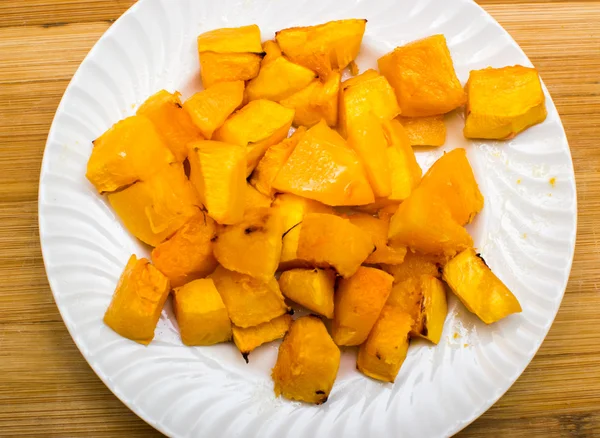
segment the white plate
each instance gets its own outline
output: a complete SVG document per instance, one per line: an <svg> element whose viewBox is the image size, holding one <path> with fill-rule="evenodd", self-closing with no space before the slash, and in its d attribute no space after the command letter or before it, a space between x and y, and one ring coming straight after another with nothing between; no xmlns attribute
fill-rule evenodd
<svg viewBox="0 0 600 438"><path fill-rule="evenodd" d="M552 323L564 293L572 261L576 228L576 193L570 152L558 114L547 93L548 120L507 142L468 142L461 136L462 116L451 116L446 147L417 154L425 169L446 149L466 147L487 204L470 229L487 262L520 300L524 312L487 327L452 298L440 346L415 341L394 385L378 383L355 371L355 349L344 352L338 377L327 404L316 407L274 398L270 370L276 358L277 344L266 345L252 353L248 366L232 344L192 349L181 345L170 306L163 311L153 342L147 348L116 335L101 322L119 276L130 254L148 255L148 251L126 232L114 213L83 176L94 139L118 120L135 112L137 106L158 89L181 90L185 98L200 87L195 36L213 28L258 23L266 40L278 29L350 17L369 19L358 64L362 70L376 66L376 58L398 45L438 32L446 35L460 80L464 83L471 69L531 63L510 36L484 11L470 0L230 0L208 1L141 0L123 15L101 38L78 69L59 106L46 145L39 190L39 220L41 241L48 278L59 310L75 342L95 372L124 403L155 428L170 436L237 437L356 437L375 436L436 437L452 435L483 413L511 386L535 354Z"/></svg>

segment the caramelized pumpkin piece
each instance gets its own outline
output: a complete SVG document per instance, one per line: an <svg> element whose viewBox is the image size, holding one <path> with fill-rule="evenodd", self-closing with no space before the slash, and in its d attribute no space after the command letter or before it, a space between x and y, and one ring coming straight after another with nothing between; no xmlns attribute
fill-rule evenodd
<svg viewBox="0 0 600 438"><path fill-rule="evenodd" d="M545 105L545 97L537 70L517 65L512 67L506 67L497 69L491 68L480 70L471 71L466 87L468 99L465 113L466 117L464 131L465 137L470 138L495 139L510 139L529 127L542 122L546 119L547 113Z"/></svg>
<svg viewBox="0 0 600 438"><path fill-rule="evenodd" d="M182 341L186 346L206 346L231 340L232 336L232 326L223 301L211 279L197 279L181 287L174 289L174 311L178 324Z"/></svg>
<svg viewBox="0 0 600 438"><path fill-rule="evenodd" d="M219 53L243 53L247 52L254 53L263 53L259 26L255 25L244 26L233 28L221 28L206 32L197 37L198 50L201 52L209 51Z"/></svg>
<svg viewBox="0 0 600 438"><path fill-rule="evenodd" d="M104 316L104 323L120 335L144 345L148 345L154 337L154 332L161 312L170 290L169 280L144 258L138 260L136 256L132 254L120 278L109 306Z"/></svg>
<svg viewBox="0 0 600 438"><path fill-rule="evenodd" d="M368 256L364 263L369 264L377 264L384 263L393 265L402 263L407 252L406 247L401 247L394 248L387 245L387 240L389 225L389 218L377 218L365 213L359 213L347 216L351 223L357 226L368 234L371 238L376 248L374 252Z"/></svg>
<svg viewBox="0 0 600 438"><path fill-rule="evenodd" d="M259 73L262 57L260 54L250 53L218 53L206 51L199 54L201 70L200 70L202 82L205 88L210 88L215 84L221 82L244 81L250 80L256 77Z"/></svg>
<svg viewBox="0 0 600 438"><path fill-rule="evenodd" d="M416 118L400 117L398 118L405 130L412 146L440 146L444 145L446 138L446 127L443 116L432 116L428 117L420 117Z"/></svg>
<svg viewBox="0 0 600 438"><path fill-rule="evenodd" d="M261 65L264 65L273 60L283 55L282 54L281 49L275 40L267 40L263 45L263 50L265 54Z"/></svg>
<svg viewBox="0 0 600 438"><path fill-rule="evenodd" d="M347 145L343 138L321 121L306 132L277 176L273 185L277 190L294 194L316 200L325 204L334 206L349 205L361 205L370 203L374 201L373 193L361 164L357 156Z"/></svg>
<svg viewBox="0 0 600 438"><path fill-rule="evenodd" d="M288 97L308 86L315 78L315 73L311 70L290 61L286 58L281 56L269 61L262 63L258 76L249 82L246 89L246 96L249 101L260 99L268 99L274 101L279 101Z"/></svg>
<svg viewBox="0 0 600 438"><path fill-rule="evenodd" d="M248 361L248 356L251 351L264 344L284 337L288 331L292 323L292 317L288 314L284 314L269 321L255 326L244 328L233 326L233 339L236 346L242 354L247 363Z"/></svg>
<svg viewBox="0 0 600 438"><path fill-rule="evenodd" d="M96 188L100 193L107 192L112 192L140 180L146 180L170 163L174 162L175 158L171 152L166 146L150 119L144 116L133 116L121 120L94 141L94 146L87 165L86 177Z"/></svg>
<svg viewBox="0 0 600 438"><path fill-rule="evenodd" d="M165 90L161 90L149 98L137 109L137 114L148 117L152 122L175 157L177 161L182 162L187 157L188 151L187 146L190 142L203 139L203 132L196 127L188 115L182 108L179 92L170 93Z"/></svg>
<svg viewBox="0 0 600 438"><path fill-rule="evenodd" d="M190 179L198 191L201 200L211 217L221 224L233 224L242 220L245 206L246 180L246 157L245 148L235 145L214 141L201 141L192 144L189 156L190 168Z"/></svg>
<svg viewBox="0 0 600 438"><path fill-rule="evenodd" d="M406 132L400 123L395 119L383 124L389 146L386 150L386 156L391 176L391 193L387 199L396 202L405 200L419 184L421 180L422 172L408 138Z"/></svg>
<svg viewBox="0 0 600 438"><path fill-rule="evenodd" d="M220 127L231 114L242 104L244 92L244 81L228 82L218 83L211 87L195 94L186 101L183 106L184 110L190 115L191 119L201 132L206 139L210 139L216 129Z"/></svg>
<svg viewBox="0 0 600 438"><path fill-rule="evenodd" d="M341 280L335 295L334 318L332 329L332 337L337 345L353 346L362 344L367 338L387 300L392 288L393 277L383 271L373 268L360 266L352 277Z"/></svg>
<svg viewBox="0 0 600 438"><path fill-rule="evenodd" d="M179 287L192 280L204 277L213 272L217 266L217 262L213 254L213 246L212 241L216 235L216 226L214 220L203 212L198 211L188 222L175 232L173 236L152 250L152 261L156 267L169 278L172 287Z"/></svg>
<svg viewBox="0 0 600 438"><path fill-rule="evenodd" d="M459 254L445 265L443 272L443 278L454 293L467 308L487 324L493 323L513 313L520 313L522 309L516 297L489 268L484 261L471 247Z"/></svg>
<svg viewBox="0 0 600 438"><path fill-rule="evenodd" d="M398 264L384 264L380 267L393 276L396 284L410 277L424 275L429 275L437 277L441 277L441 269L447 260L444 257L433 255L422 254L411 251L407 251L402 263Z"/></svg>
<svg viewBox="0 0 600 438"><path fill-rule="evenodd" d="M273 383L276 396L282 395L288 399L317 404L321 404L326 402L334 383L339 367L341 354L339 348L335 345L322 321L317 316L305 316L294 321L279 348L277 360L272 372Z"/></svg>
<svg viewBox="0 0 600 438"><path fill-rule="evenodd" d="M450 53L448 49L444 35L434 35L397 48L378 60L379 70L388 80L395 91L402 115L409 117L423 117L444 114L457 108L466 102L465 92L456 75Z"/></svg>
<svg viewBox="0 0 600 438"><path fill-rule="evenodd" d="M359 349L357 363L358 370L369 377L386 382L393 383L407 355L409 343L409 332L413 324L412 318L406 313L399 309L392 306L386 305L381 312L366 341Z"/></svg>
<svg viewBox="0 0 600 438"><path fill-rule="evenodd" d="M331 270L313 269L293 269L282 273L279 279L280 288L284 296L314 312L322 315L332 320L334 313L334 302L335 272Z"/></svg>

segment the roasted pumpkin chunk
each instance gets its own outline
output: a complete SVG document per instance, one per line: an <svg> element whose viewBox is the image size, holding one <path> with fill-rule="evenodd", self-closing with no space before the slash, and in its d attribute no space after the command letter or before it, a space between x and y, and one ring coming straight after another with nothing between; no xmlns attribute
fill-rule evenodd
<svg viewBox="0 0 600 438"><path fill-rule="evenodd" d="M386 150L386 155L391 177L391 194L386 198L390 201L402 201L408 197L421 181L422 171L417 161L406 132L400 123L396 120L392 120L383 124L389 146Z"/></svg>
<svg viewBox="0 0 600 438"><path fill-rule="evenodd" d="M267 40L263 45L263 50L265 54L261 65L264 65L269 62L283 55L282 54L281 49L275 40Z"/></svg>
<svg viewBox="0 0 600 438"><path fill-rule="evenodd" d="M220 127L231 114L242 104L244 92L244 81L228 82L218 83L211 87L195 94L186 101L183 106L184 110L190 115L191 119L201 132L206 139L210 139L216 129Z"/></svg>
<svg viewBox="0 0 600 438"><path fill-rule="evenodd" d="M202 82L205 88L209 88L215 84L221 82L244 81L250 80L256 77L259 73L262 57L260 54L252 53L218 53L207 51L199 54L201 70L200 71Z"/></svg>
<svg viewBox="0 0 600 438"><path fill-rule="evenodd" d="M412 117L423 117L444 114L457 108L466 102L465 92L456 75L450 53L444 35L434 35L397 48L378 60L379 70L384 75L395 90L398 102L403 116Z"/></svg>
<svg viewBox="0 0 600 438"><path fill-rule="evenodd" d="M147 180L138 182L122 190L108 194L108 199L111 205L129 232L148 245L156 246L172 235L189 220L198 213L200 204L197 194L192 185L185 176L183 165L178 163L165 167Z"/></svg>
<svg viewBox="0 0 600 438"><path fill-rule="evenodd" d="M403 117L398 118L407 133L411 146L440 146L444 145L446 138L446 126L444 120L444 116L419 117L415 118Z"/></svg>
<svg viewBox="0 0 600 438"><path fill-rule="evenodd" d="M246 180L246 149L240 146L214 141L205 140L193 143L189 154L190 170L190 179L198 191L201 200L211 217L221 224L233 224L242 220L245 206Z"/></svg>
<svg viewBox="0 0 600 438"><path fill-rule="evenodd" d="M520 313L522 309L518 300L513 294L490 269L483 260L471 247L459 254L445 265L443 272L443 278L454 293L467 308L487 324L493 323L513 313Z"/></svg>
<svg viewBox="0 0 600 438"><path fill-rule="evenodd" d="M143 258L138 260L136 256L132 254L120 278L109 306L104 316L104 323L120 335L137 342L146 345L150 343L154 336L154 332L161 312L170 290L169 280L159 271L150 264L148 260Z"/></svg>
<svg viewBox="0 0 600 438"><path fill-rule="evenodd" d="M316 200L325 204L334 206L347 205L361 205L370 203L374 201L373 193L359 159L355 153L347 145L343 138L321 121L306 132L278 174L273 185L277 190L294 194Z"/></svg>
<svg viewBox="0 0 600 438"><path fill-rule="evenodd" d="M333 318L334 310L334 302L335 272L331 270L313 269L292 269L281 274L279 281L280 288L284 296L308 309L331 319Z"/></svg>
<svg viewBox="0 0 600 438"><path fill-rule="evenodd" d="M318 404L325 403L332 389L339 367L341 354L339 349L332 340L323 322L317 316L305 316L294 321L279 348L277 360L272 372L273 383L276 396L282 395L289 399Z"/></svg>
<svg viewBox="0 0 600 438"><path fill-rule="evenodd" d="M300 226L297 254L298 259L309 261L312 265L325 268L332 267L344 278L348 278L354 275L360 266L375 249L371 237L364 231L346 219L328 214L310 213L305 215Z"/></svg>
<svg viewBox="0 0 600 438"><path fill-rule="evenodd" d="M288 97L308 86L315 78L315 73L311 70L298 64L293 63L283 56L280 56L276 58L262 63L258 76L249 82L246 89L246 96L249 101L260 99L268 99L274 101L279 101Z"/></svg>
<svg viewBox="0 0 600 438"><path fill-rule="evenodd" d="M233 326L233 339L235 344L247 362L249 353L258 347L266 343L282 338L287 333L292 322L292 318L290 314L285 314L263 323L255 326L244 328Z"/></svg>
<svg viewBox="0 0 600 438"><path fill-rule="evenodd" d="M232 336L232 326L226 309L222 299L211 279L198 279L174 289L174 311L179 327L182 342L189 346L206 346L231 340Z"/></svg>
<svg viewBox="0 0 600 438"><path fill-rule="evenodd" d="M399 246L394 248L387 245L389 224L389 218L377 218L365 213L358 213L347 216L351 223L357 226L367 233L371 238L376 248L374 252L368 256L364 263L369 264L378 264L382 263L395 265L402 263L407 252L406 247Z"/></svg>
<svg viewBox="0 0 600 438"><path fill-rule="evenodd" d="M86 178L96 187L99 193L112 192L140 180L146 180L162 168L175 161L175 157L167 147L150 119L144 116L132 116L118 122L94 141L94 147L87 164Z"/></svg>
<svg viewBox="0 0 600 438"><path fill-rule="evenodd" d="M360 266L353 276L341 280L335 295L334 316L332 331L332 336L336 344L350 346L362 344L367 338L388 298L392 288L393 277L383 271L373 268Z"/></svg>
<svg viewBox="0 0 600 438"><path fill-rule="evenodd" d="M289 311L285 303L276 279L272 278L267 282L263 282L247 275L230 271L220 265L210 276L213 280L225 304L230 318L234 325L244 328L254 326L271 320Z"/></svg>
<svg viewBox="0 0 600 438"><path fill-rule="evenodd" d="M182 108L180 97L180 92L170 93L165 90L161 90L149 98L137 109L137 114L145 116L150 119L177 160L181 162L187 157L188 151L187 146L190 142L203 139L203 132L196 127L188 115Z"/></svg>
<svg viewBox="0 0 600 438"><path fill-rule="evenodd" d="M217 266L217 262L213 254L213 246L212 241L216 235L215 221L203 212L198 211L187 223L177 230L173 236L152 250L152 261L156 267L169 278L172 287L179 287L192 280L204 277L213 272Z"/></svg>
<svg viewBox="0 0 600 438"><path fill-rule="evenodd" d="M221 28L206 32L197 37L198 51L203 52L207 51L221 53L263 53L261 41L260 28L256 25L245 26L232 28Z"/></svg>
<svg viewBox="0 0 600 438"><path fill-rule="evenodd" d="M441 269L447 260L441 256L422 254L411 251L407 251L402 263L398 264L382 264L381 268L393 276L396 284L410 277L424 275L429 275L437 277L441 277Z"/></svg>
<svg viewBox="0 0 600 438"><path fill-rule="evenodd" d="M358 353L357 366L358 370L369 377L386 382L393 383L407 355L410 337L409 332L413 323L411 316L396 307L386 305L381 312L370 333L365 343L361 345Z"/></svg>
<svg viewBox="0 0 600 438"><path fill-rule="evenodd" d="M517 65L512 67L506 67L497 69L491 68L480 70L471 71L466 87L468 98L465 114L466 118L464 130L465 137L470 138L495 139L509 139L531 126L543 122L548 114L545 105L545 97L537 70Z"/></svg>

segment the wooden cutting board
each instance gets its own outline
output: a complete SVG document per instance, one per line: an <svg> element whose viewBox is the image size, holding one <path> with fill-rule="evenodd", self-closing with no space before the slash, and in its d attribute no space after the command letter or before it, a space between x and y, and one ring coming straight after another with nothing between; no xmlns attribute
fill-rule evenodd
<svg viewBox="0 0 600 438"><path fill-rule="evenodd" d="M97 378L74 345L57 311L46 278L39 245L36 208L39 171L47 132L63 91L86 53L114 20L134 2L127 0L1 0L0 5L0 436L151 436L159 434L128 410ZM600 0L577 1L557 0L480 0L481 4L510 32L538 68L555 101L567 131L575 165L579 197L579 231L575 260L566 296L548 337L526 372L499 402L460 435L466 437L585 437L600 436L600 211Z"/></svg>

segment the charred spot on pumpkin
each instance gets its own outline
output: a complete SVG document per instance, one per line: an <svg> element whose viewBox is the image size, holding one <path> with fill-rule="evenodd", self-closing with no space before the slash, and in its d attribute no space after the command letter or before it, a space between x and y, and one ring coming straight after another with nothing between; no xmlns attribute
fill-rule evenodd
<svg viewBox="0 0 600 438"><path fill-rule="evenodd" d="M437 267L438 274L441 275L443 274L443 268L442 266L438 264Z"/></svg>
<svg viewBox="0 0 600 438"><path fill-rule="evenodd" d="M325 397L324 399L319 402L315 403L318 405L320 405L326 403L328 399L328 397Z"/></svg>
<svg viewBox="0 0 600 438"><path fill-rule="evenodd" d="M186 158L183 162L183 164L184 172L188 180L191 172L191 167L188 158Z"/></svg>
<svg viewBox="0 0 600 438"><path fill-rule="evenodd" d="M429 336L428 335L427 321L427 317L426 314L423 314L422 321L422 327L421 332L420 334L425 337Z"/></svg>
<svg viewBox="0 0 600 438"><path fill-rule="evenodd" d="M249 358L248 360L249 354L249 353L245 352L247 353L241 352L242 356L247 364L249 363Z"/></svg>
<svg viewBox="0 0 600 438"><path fill-rule="evenodd" d="M480 253L476 253L476 255L485 265L485 266L489 268L489 266L485 260Z"/></svg>
<svg viewBox="0 0 600 438"><path fill-rule="evenodd" d="M325 395L325 392L321 390L317 390L315 393L319 395Z"/></svg>
<svg viewBox="0 0 600 438"><path fill-rule="evenodd" d="M282 239L285 238L286 235L296 227L302 223L303 222L299 222L283 233L282 238Z"/></svg>
<svg viewBox="0 0 600 438"><path fill-rule="evenodd" d="M292 316L295 314L293 313L295 313L293 308L290 308L286 313Z"/></svg>
<svg viewBox="0 0 600 438"><path fill-rule="evenodd" d="M248 235L252 233L260 231L264 231L264 227L258 226L250 226L246 228L245 227L244 232L247 236Z"/></svg>
<svg viewBox="0 0 600 438"><path fill-rule="evenodd" d="M373 245L373 249L370 254L370 255L374 253L377 249L377 246L375 245Z"/></svg>
<svg viewBox="0 0 600 438"><path fill-rule="evenodd" d="M379 352L375 352L377 353L375 355L378 360L381 360L381 356Z"/></svg>
<svg viewBox="0 0 600 438"><path fill-rule="evenodd" d="M218 240L218 235L213 236L210 240L210 241L214 243L215 242Z"/></svg>
<svg viewBox="0 0 600 438"><path fill-rule="evenodd" d="M318 268L314 268L313 271L314 273L318 273L319 271L319 269Z"/></svg>
<svg viewBox="0 0 600 438"><path fill-rule="evenodd" d="M179 102L175 102L175 105L179 108L183 108L183 107Z"/></svg>

